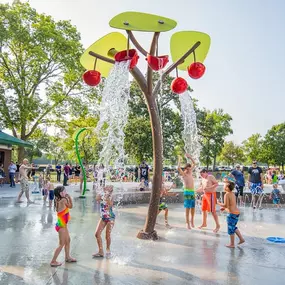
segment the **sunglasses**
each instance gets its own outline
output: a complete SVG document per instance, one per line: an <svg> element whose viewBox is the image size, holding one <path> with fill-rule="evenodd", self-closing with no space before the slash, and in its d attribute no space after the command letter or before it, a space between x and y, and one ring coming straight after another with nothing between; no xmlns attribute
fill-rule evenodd
<svg viewBox="0 0 285 285"><path fill-rule="evenodd" d="M258 163L254 162L253 161L253 165L256 165Z"/></svg>

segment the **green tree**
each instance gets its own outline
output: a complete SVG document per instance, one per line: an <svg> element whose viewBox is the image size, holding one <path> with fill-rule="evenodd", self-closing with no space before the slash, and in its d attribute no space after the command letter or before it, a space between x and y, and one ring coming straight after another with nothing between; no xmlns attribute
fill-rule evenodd
<svg viewBox="0 0 285 285"><path fill-rule="evenodd" d="M73 161L77 161L75 150L75 135L78 130L82 128L89 128L80 135L79 146L81 156L86 163L96 162L99 158L100 144L98 137L94 131L98 121L98 117L88 116L90 117L80 117L72 120L68 122L62 121L57 122L57 125L61 127L63 131L62 137L64 137L63 141L59 145L64 151L69 159Z"/></svg>
<svg viewBox="0 0 285 285"><path fill-rule="evenodd" d="M243 149L241 146L237 145L232 141L228 141L230 142L225 142L222 150L220 155L220 159L224 162L229 166L233 166L237 163L243 163L245 160Z"/></svg>
<svg viewBox="0 0 285 285"><path fill-rule="evenodd" d="M133 118L129 117L127 125L125 128L125 139L124 146L125 150L129 157L137 163L139 163L144 160L148 160L152 159L152 140L151 133L150 122L144 118L140 117L135 117Z"/></svg>
<svg viewBox="0 0 285 285"><path fill-rule="evenodd" d="M33 158L40 157L42 157L42 154L47 151L49 147L50 138L51 137L42 130L38 128L31 136L29 139L29 143L30 141L33 145L33 148L25 148L25 157L27 157L28 158L31 163L33 159Z"/></svg>
<svg viewBox="0 0 285 285"><path fill-rule="evenodd" d="M268 156L266 157L270 159L270 161L276 165L281 166L283 171L284 171L285 158L285 123L280 123L282 124L275 125L269 130L265 136L264 141L264 147L263 156Z"/></svg>
<svg viewBox="0 0 285 285"><path fill-rule="evenodd" d="M13 5L0 4L0 101L1 125L11 130L14 136L25 140L29 140L38 127L54 113L58 116L62 116L70 111L68 105L79 106L74 112L84 111L87 107L82 104L82 95L87 92L91 92L89 88L85 88L81 82L81 75L83 71L78 59L82 53L82 47L80 43L80 36L75 27L71 25L69 21L56 21L47 15L37 13L29 4L16 1ZM23 148L19 148L18 159L22 160L24 153Z"/></svg>
<svg viewBox="0 0 285 285"><path fill-rule="evenodd" d="M63 146L64 146L65 139L60 136L61 135L58 135L54 136L50 136L49 145L47 150L46 151L46 157L51 160L54 160L55 165L59 163L59 161L66 160L68 157Z"/></svg>
<svg viewBox="0 0 285 285"><path fill-rule="evenodd" d="M131 82L130 94L131 98L129 105L130 109L129 119L125 129L125 147L127 154L137 162L140 162L144 159L148 160L152 158L152 148L151 127L148 118L149 116L146 104L145 105L143 93L135 80ZM183 143L181 134L183 128L180 115L176 107L179 108L180 104L178 95L173 93L170 88L173 77L167 76L163 85L162 86L162 95L158 95L157 99L158 103L159 111L161 115L161 122L162 126L164 147L163 151L164 159L170 162L176 161L177 148L174 147L179 145L179 148L183 149ZM157 72L154 77L154 85L159 79L159 75Z"/></svg>
<svg viewBox="0 0 285 285"><path fill-rule="evenodd" d="M232 134L231 124L230 123L232 119L230 115L226 113L221 109L219 109L211 112L206 110L200 111L199 116L199 125L202 146L201 157L202 162L206 164L208 168L213 159L213 169L215 169L217 156L221 153L224 143L226 137L230 134Z"/></svg>
<svg viewBox="0 0 285 285"><path fill-rule="evenodd" d="M263 141L263 139L261 135L257 133L250 136L247 140L243 141L243 145L245 154L249 163L253 160L257 160L263 162L264 162L262 158L263 146L264 146Z"/></svg>

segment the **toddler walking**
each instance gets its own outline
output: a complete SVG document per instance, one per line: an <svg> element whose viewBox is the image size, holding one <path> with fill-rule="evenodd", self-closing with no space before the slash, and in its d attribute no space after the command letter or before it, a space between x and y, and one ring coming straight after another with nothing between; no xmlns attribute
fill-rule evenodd
<svg viewBox="0 0 285 285"><path fill-rule="evenodd" d="M270 199L273 200L273 204L276 205L276 208L280 208L281 207L280 202L280 195L281 193L279 189L278 188L278 184L276 183L273 184L273 189L270 195Z"/></svg>

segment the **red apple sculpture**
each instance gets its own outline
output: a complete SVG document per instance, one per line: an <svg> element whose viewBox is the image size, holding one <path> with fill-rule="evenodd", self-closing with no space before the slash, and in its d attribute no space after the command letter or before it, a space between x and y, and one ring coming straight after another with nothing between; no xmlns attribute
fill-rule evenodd
<svg viewBox="0 0 285 285"><path fill-rule="evenodd" d="M169 62L168 55L161 56L157 56L147 55L147 60L148 64L152 70L157 71L165 67L168 62Z"/></svg>
<svg viewBox="0 0 285 285"><path fill-rule="evenodd" d="M204 74L205 73L205 69L206 69L203 63L197 62L192 63L188 68L187 68L189 76L193 79L197 79L201 78Z"/></svg>
<svg viewBox="0 0 285 285"><path fill-rule="evenodd" d="M90 86L96 86L100 83L101 79L101 73L99 71L93 70L90 70L86 71L83 75L83 79L86 84Z"/></svg>
<svg viewBox="0 0 285 285"><path fill-rule="evenodd" d="M174 92L172 93L180 94L186 91L188 87L187 81L184 78L178 77L172 81L171 86L171 90Z"/></svg>

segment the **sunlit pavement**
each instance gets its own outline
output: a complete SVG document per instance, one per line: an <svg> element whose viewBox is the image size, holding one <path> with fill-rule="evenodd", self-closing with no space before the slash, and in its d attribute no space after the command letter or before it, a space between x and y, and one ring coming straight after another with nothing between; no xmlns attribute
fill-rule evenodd
<svg viewBox="0 0 285 285"><path fill-rule="evenodd" d="M278 210L267 208L253 212L251 208L241 208L242 212L239 227L246 240L244 245L235 249L229 249L224 246L228 241L225 213L220 216L221 230L217 235L212 232L213 226L212 216L208 216L208 230L195 229L190 231L184 228L184 210L182 204L169 204L169 222L174 228L166 229L163 224L164 220L162 212L158 219L157 231L161 239L157 242L137 240L136 235L144 223L147 209L147 205L133 205L116 208L117 219L112 235L112 259L92 259L92 255L97 249L94 235L94 231L99 218L99 209L97 203L93 201L92 192L88 192L87 199L75 198L69 226L72 240L71 245L72 255L79 260L77 264L66 264L56 269L50 268L49 264L54 250L58 242L58 235L55 230L56 215L54 211L43 205L40 195L31 197L37 203L28 205L26 203L16 204L14 198L0 198L0 284L27 284L31 285L54 284L82 285L87 284L221 284L247 285L264 284L284 285L285 275L285 246L281 244L273 244L266 241L266 237L271 236L285 237L285 209ZM201 215L197 208L196 227L201 223ZM64 261L64 256L62 252L58 261ZM74 192L74 196L79 194Z"/></svg>

